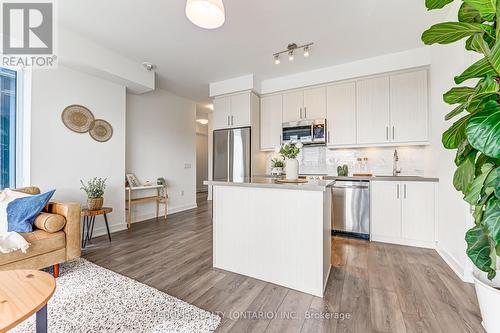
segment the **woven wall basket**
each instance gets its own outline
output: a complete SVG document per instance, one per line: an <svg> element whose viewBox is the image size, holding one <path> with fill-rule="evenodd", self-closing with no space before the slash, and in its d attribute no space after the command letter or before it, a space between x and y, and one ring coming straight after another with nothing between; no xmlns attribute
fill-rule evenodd
<svg viewBox="0 0 500 333"><path fill-rule="evenodd" d="M61 117L63 122L67 128L75 132L80 133L85 133L89 131L91 127L94 120L94 116L90 110L84 106L75 104L67 107L63 110Z"/></svg>
<svg viewBox="0 0 500 333"><path fill-rule="evenodd" d="M111 138L113 134L113 129L111 125L106 121L101 119L95 119L91 125L91 127L89 133L92 138L97 141L101 142L105 142L111 139Z"/></svg>

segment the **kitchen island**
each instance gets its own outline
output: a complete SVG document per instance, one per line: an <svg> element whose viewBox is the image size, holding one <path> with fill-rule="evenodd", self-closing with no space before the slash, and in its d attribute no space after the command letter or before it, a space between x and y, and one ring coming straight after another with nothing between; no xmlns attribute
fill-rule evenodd
<svg viewBox="0 0 500 333"><path fill-rule="evenodd" d="M223 181L206 181L205 185L213 186L213 267L241 274L317 296L322 297L327 282L331 264L331 194L330 187L334 181L314 180L299 184L282 184L268 178L250 178L239 182Z"/></svg>

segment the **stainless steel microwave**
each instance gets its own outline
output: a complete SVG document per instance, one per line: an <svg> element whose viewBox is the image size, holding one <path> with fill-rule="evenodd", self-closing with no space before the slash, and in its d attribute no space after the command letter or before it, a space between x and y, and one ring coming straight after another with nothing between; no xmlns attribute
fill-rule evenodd
<svg viewBox="0 0 500 333"><path fill-rule="evenodd" d="M326 119L320 119L318 120L310 120L282 123L282 143L296 142L300 141L305 145L326 145Z"/></svg>

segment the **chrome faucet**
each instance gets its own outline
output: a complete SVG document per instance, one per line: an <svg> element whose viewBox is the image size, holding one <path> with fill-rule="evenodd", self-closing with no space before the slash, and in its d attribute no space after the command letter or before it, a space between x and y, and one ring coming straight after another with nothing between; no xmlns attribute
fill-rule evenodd
<svg viewBox="0 0 500 333"><path fill-rule="evenodd" d="M398 165L399 159L398 153L396 149L395 148L393 159L393 176L396 176L400 174L401 172L401 170Z"/></svg>

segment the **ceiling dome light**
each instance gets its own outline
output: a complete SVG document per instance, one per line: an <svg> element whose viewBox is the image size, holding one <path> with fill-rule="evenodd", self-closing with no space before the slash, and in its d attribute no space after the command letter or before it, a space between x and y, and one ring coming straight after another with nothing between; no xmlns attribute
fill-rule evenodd
<svg viewBox="0 0 500 333"><path fill-rule="evenodd" d="M293 61L294 59L293 50L292 50L288 52L289 60L289 61Z"/></svg>
<svg viewBox="0 0 500 333"><path fill-rule="evenodd" d="M305 46L307 47L304 47L304 57L308 57L310 53L309 52L309 46Z"/></svg>
<svg viewBox="0 0 500 333"><path fill-rule="evenodd" d="M224 6L222 0L187 0L185 11L187 18L194 24L202 28L207 29L215 29L223 25L225 21L225 13Z"/></svg>
<svg viewBox="0 0 500 333"><path fill-rule="evenodd" d="M280 62L279 55L277 54L275 55L274 56L274 61L276 65L280 64Z"/></svg>

